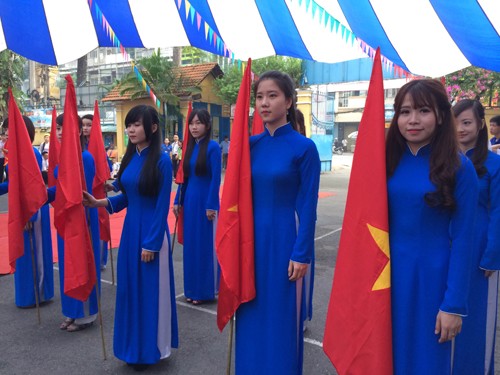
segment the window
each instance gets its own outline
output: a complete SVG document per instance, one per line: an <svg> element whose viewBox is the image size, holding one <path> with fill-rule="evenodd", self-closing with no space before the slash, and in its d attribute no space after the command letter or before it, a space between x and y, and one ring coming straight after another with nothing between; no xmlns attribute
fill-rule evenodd
<svg viewBox="0 0 500 375"><path fill-rule="evenodd" d="M350 97L352 92L348 91L343 91L345 92L339 92L339 107L348 107L349 97Z"/></svg>

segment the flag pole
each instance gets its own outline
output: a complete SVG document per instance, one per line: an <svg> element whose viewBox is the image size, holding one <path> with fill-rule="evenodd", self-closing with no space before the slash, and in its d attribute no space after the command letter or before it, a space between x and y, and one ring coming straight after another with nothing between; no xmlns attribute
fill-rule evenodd
<svg viewBox="0 0 500 375"><path fill-rule="evenodd" d="M175 219L174 230L172 240L171 253L172 255L174 251L176 236L177 234L178 220L181 208L183 207L179 204L178 206L179 208ZM179 199L178 198L179 203L181 202L182 194L182 184L180 184Z"/></svg>
<svg viewBox="0 0 500 375"><path fill-rule="evenodd" d="M39 294L38 279L36 270L35 265L34 244L33 243L33 233L32 235L33 226L31 222L28 222L28 232L30 240L31 257L32 263L33 279L34 287L35 301L37 313L38 322L39 326L41 324L41 320Z"/></svg>
<svg viewBox="0 0 500 375"><path fill-rule="evenodd" d="M109 251L111 264L112 278L112 285L115 285L115 276L114 263L113 258L112 245L111 236L110 234L109 247Z"/></svg>
<svg viewBox="0 0 500 375"><path fill-rule="evenodd" d="M98 313L101 337L103 354L103 359L107 361L107 357L105 344L103 324L100 293L98 286L97 271L96 273L95 288L98 307ZM85 208L86 214L87 223L87 227L90 238L90 242L93 250L93 254L95 254L92 233L90 226L90 215L87 208ZM94 261L95 264L95 258Z"/></svg>
<svg viewBox="0 0 500 375"><path fill-rule="evenodd" d="M234 331L234 315L231 317L230 324L229 338L228 353L226 375L230 375L231 373L232 352L233 341Z"/></svg>

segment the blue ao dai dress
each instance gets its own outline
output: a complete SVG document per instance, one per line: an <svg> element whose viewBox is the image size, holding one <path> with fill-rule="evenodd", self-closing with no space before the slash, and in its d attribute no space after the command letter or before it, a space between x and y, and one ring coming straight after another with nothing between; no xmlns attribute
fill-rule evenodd
<svg viewBox="0 0 500 375"><path fill-rule="evenodd" d="M487 172L479 178L479 203L476 224L473 231L475 235L472 265L473 266L469 299L469 314L463 321L462 331L455 339L454 369L453 374L463 375L476 374L494 374L494 360L498 289L498 272L494 272L489 278L485 277L484 270L500 271L500 156L489 151L484 166ZM465 155L471 157L474 150L469 150Z"/></svg>
<svg viewBox="0 0 500 375"><path fill-rule="evenodd" d="M318 152L314 142L295 131L289 123L276 130L272 136L267 129L259 135L250 138L255 249L255 264L256 298L239 306L236 315L236 375L252 374L295 375L302 374L303 354L303 322L307 315L307 294L303 279L296 281L289 281L288 268L290 260L310 264L314 256L314 238L320 174L320 161Z"/></svg>
<svg viewBox="0 0 500 375"><path fill-rule="evenodd" d="M158 165L161 175L159 196L151 197L140 194L138 189L140 174L149 151L148 147L139 152L135 152L120 179L119 186L121 193L109 198L108 212L115 213L127 207L127 213L125 217L118 255L117 272L117 287L114 332L114 353L116 357L128 363L143 364L153 364L171 355L171 348L178 345L174 276L167 219L170 206L170 197L172 178L172 168L170 158L162 153ZM156 252L153 262L141 262L142 249Z"/></svg>
<svg viewBox="0 0 500 375"><path fill-rule="evenodd" d="M434 334L436 317L440 310L448 313L467 316L467 300L470 280L473 240L473 232L471 228L474 223L478 199L478 183L473 164L462 155L460 168L457 172L454 194L456 209L452 211L427 205L423 199L426 193L435 191L435 185L429 180L431 145L421 147L415 155L407 147L394 173L388 180L389 220L389 232L391 256L391 283L394 375L426 374L451 375L452 342L438 343L439 335Z"/></svg>
<svg viewBox="0 0 500 375"><path fill-rule="evenodd" d="M197 176L195 172L195 167L200 148L199 144L195 142L189 165L189 174L184 184L179 185L176 197L175 204L179 204L179 195L182 188L181 204L183 206L184 226L183 260L184 280L184 297L196 300L214 300L218 291L218 265L214 243L217 219L210 221L206 215L206 209L219 211L219 191L221 179L221 153L219 145L214 140L208 140L207 151L207 175Z"/></svg>
<svg viewBox="0 0 500 375"><path fill-rule="evenodd" d="M36 277L38 284L39 302L44 302L53 298L54 294L53 267L52 245L50 223L49 207L46 203L40 209L30 220L33 225L32 234L35 264ZM15 304L19 307L27 307L34 306L36 302L33 274L33 266L31 250L31 244L29 232L24 231L24 254L16 262L16 270L14 274L15 296ZM37 162L41 171L42 165L42 158L38 149L33 147ZM0 183L0 195L8 193L8 182Z"/></svg>
<svg viewBox="0 0 500 375"><path fill-rule="evenodd" d="M74 319L76 324L80 324L87 323L94 320L98 310L97 294L95 288L91 293L86 301L83 302L68 296L64 294L64 275L65 269L64 265L65 253L65 244L63 239L58 234L57 238L58 248L58 259L62 313L66 317ZM100 288L100 248L99 229L97 209L93 208L86 208L85 211L89 225L92 244L92 248L96 269L97 284ZM95 174L95 164L92 155L87 151L82 151L82 158L87 191L92 195L92 185ZM57 191L55 186L48 189L49 197L49 202L54 201ZM56 179L58 175L58 166L55 170Z"/></svg>

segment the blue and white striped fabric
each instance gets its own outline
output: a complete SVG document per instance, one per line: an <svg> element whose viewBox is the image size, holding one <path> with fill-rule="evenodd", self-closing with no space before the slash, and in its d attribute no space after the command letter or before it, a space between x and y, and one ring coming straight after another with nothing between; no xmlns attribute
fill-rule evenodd
<svg viewBox="0 0 500 375"><path fill-rule="evenodd" d="M275 55L289 56L323 62L337 62L366 57L367 48L363 44L376 48L380 46L382 54L393 63L414 74L438 76L472 65L500 72L500 1L494 0L230 0L18 0L0 0L0 50L7 48L30 59L47 64L56 65L75 60L98 46L137 47L167 47L191 45L215 53L242 60Z"/></svg>

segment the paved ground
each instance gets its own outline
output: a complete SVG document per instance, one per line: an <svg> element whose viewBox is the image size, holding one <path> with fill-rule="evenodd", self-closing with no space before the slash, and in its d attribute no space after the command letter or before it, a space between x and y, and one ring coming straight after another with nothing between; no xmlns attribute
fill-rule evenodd
<svg viewBox="0 0 500 375"><path fill-rule="evenodd" d="M58 330L61 319L59 293L57 289L54 301L41 308L42 325L37 324L36 311L15 308L13 297L13 276L0 277L0 374L79 374L131 374L135 372L113 356L112 341L115 288L111 283L111 270L109 266L102 276L102 308L104 323L104 337L108 360L104 360L99 325L75 334ZM334 155L332 172L322 174L320 191L332 194L319 200L316 234L316 271L314 302L314 317L305 334L304 374L318 375L336 374L335 370L323 352L321 347L325 320L342 221L352 158L352 154ZM180 344L180 348L174 351L171 357L148 369L147 373L152 374L168 373L174 375L188 375L192 374L215 375L225 374L228 348L228 328L221 334L216 327L215 317L216 305L212 304L197 307L185 303L182 293L182 253L180 245L176 245L174 259ZM0 211L5 210L6 198L0 198ZM57 270L55 284L58 290Z"/></svg>

